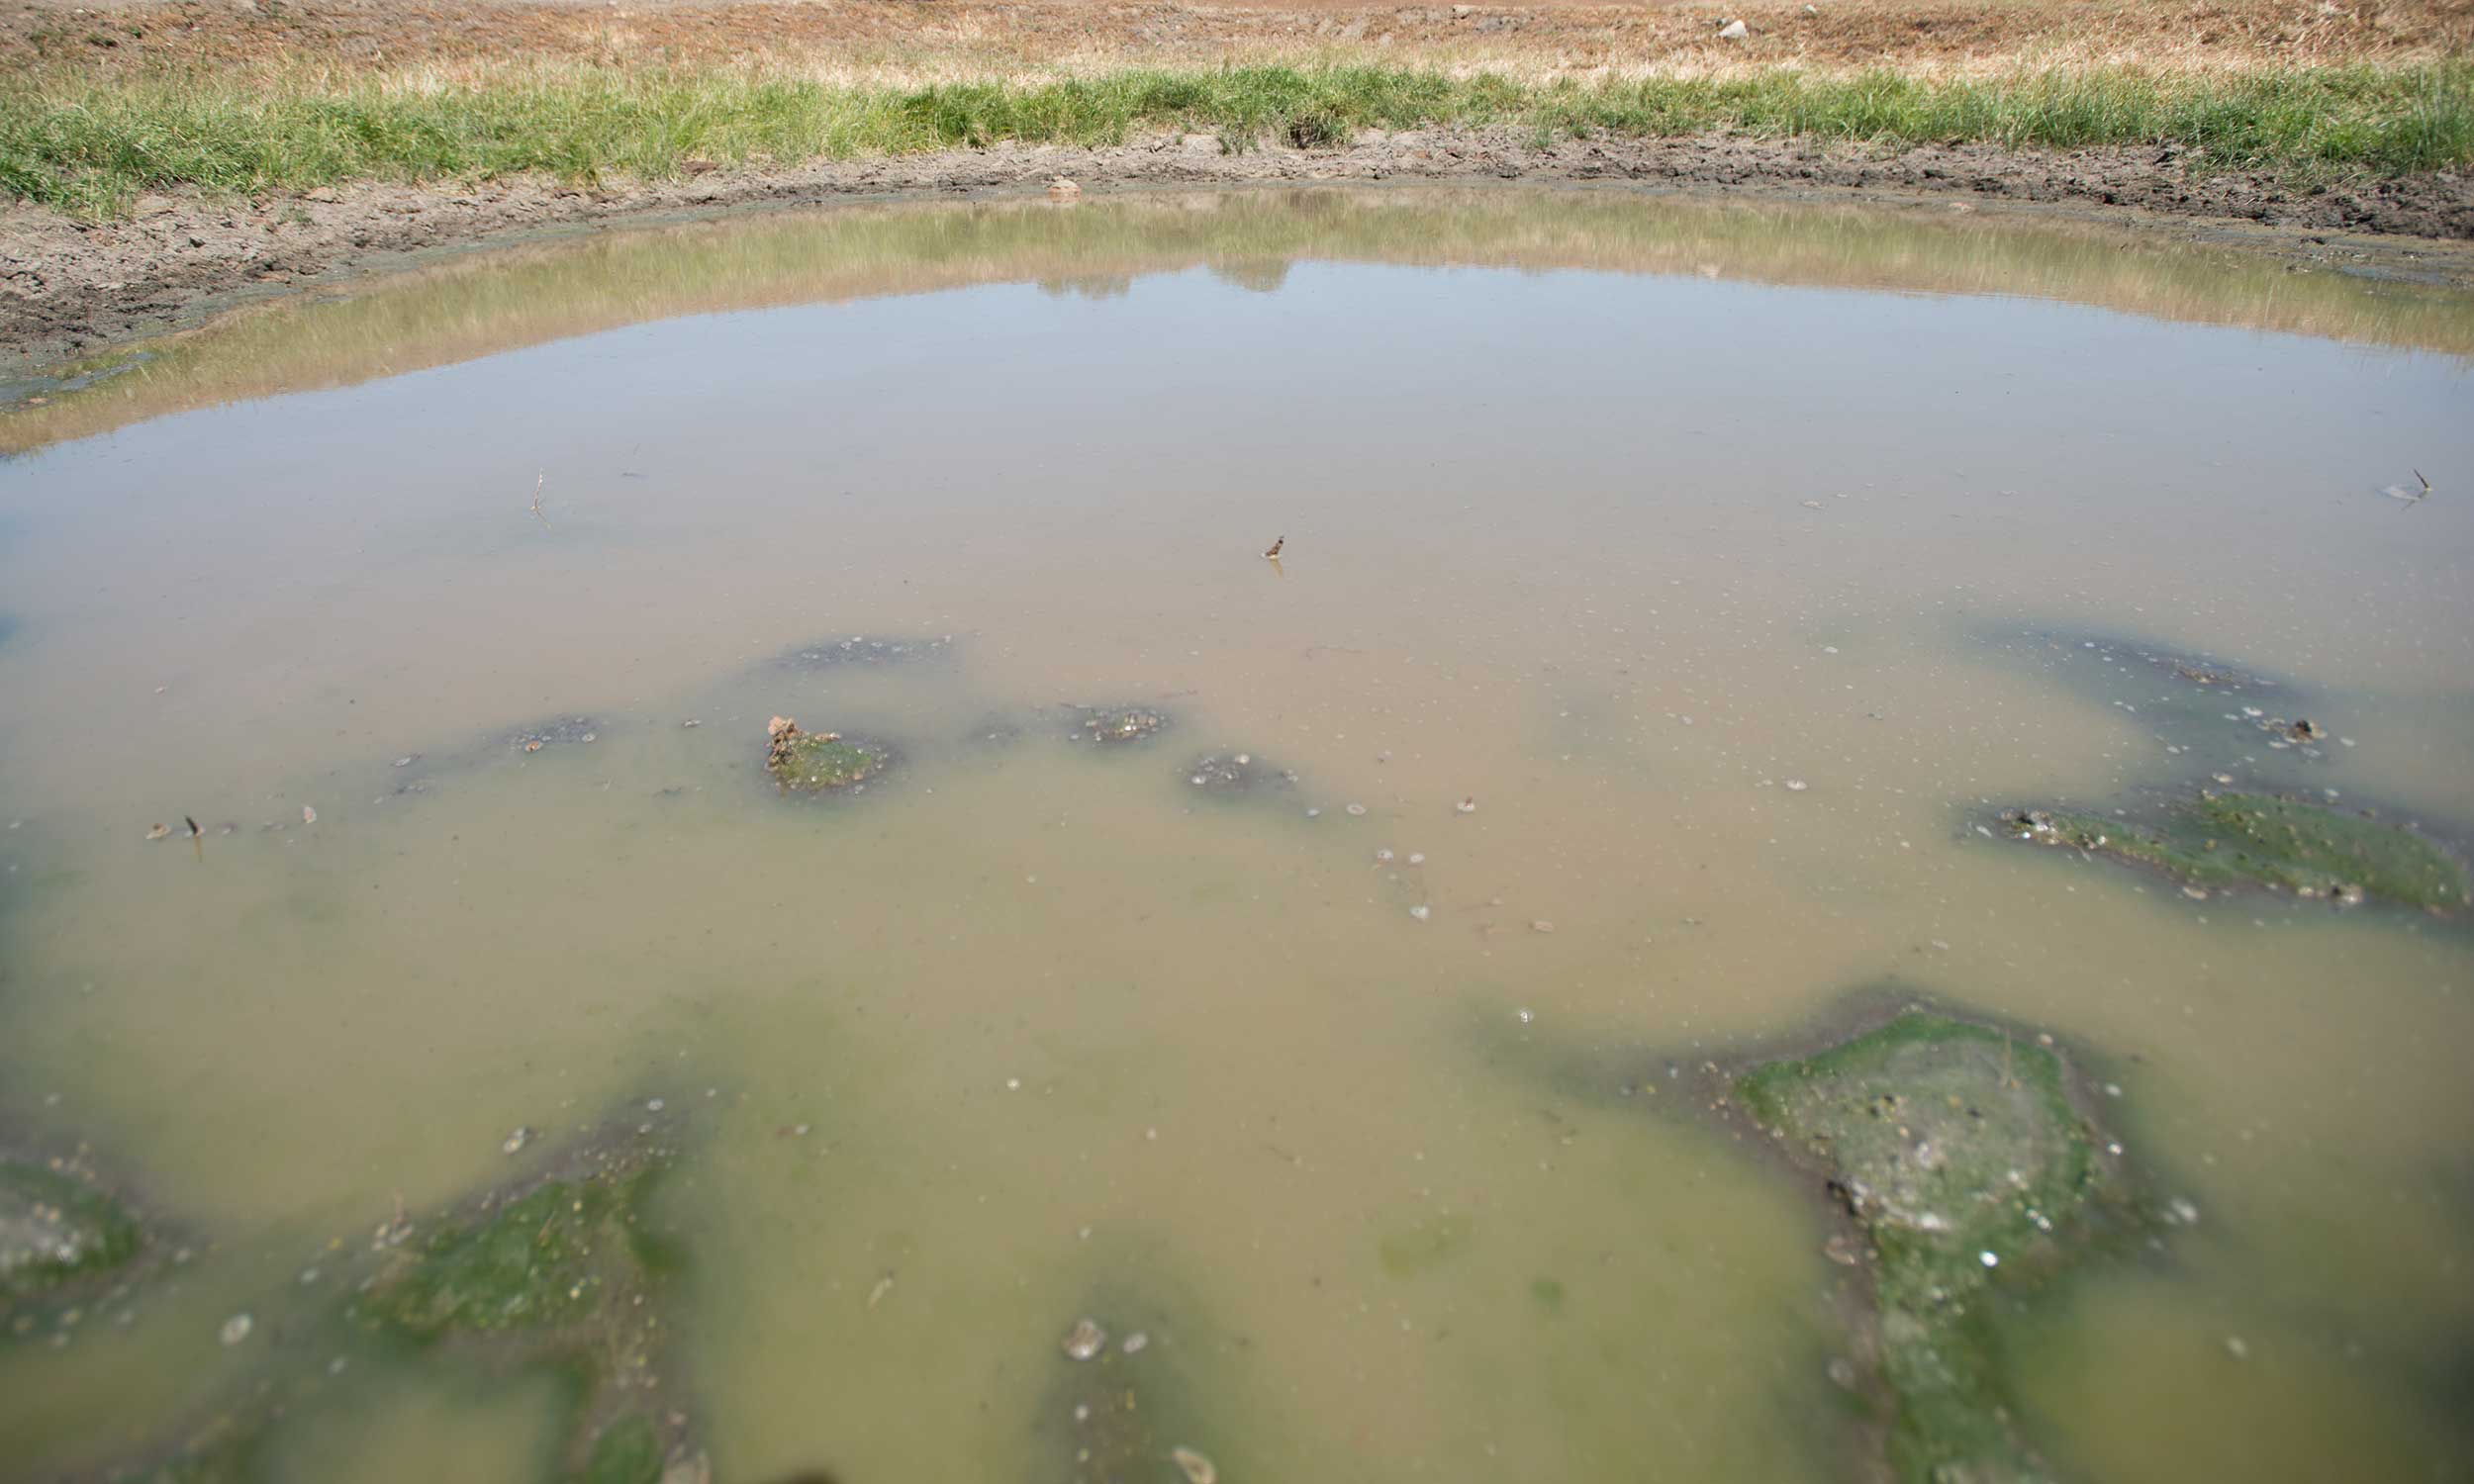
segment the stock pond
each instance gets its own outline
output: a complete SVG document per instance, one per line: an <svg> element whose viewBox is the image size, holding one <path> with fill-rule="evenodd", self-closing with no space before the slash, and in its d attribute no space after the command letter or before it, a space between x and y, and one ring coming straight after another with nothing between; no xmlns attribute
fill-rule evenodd
<svg viewBox="0 0 2474 1484"><path fill-rule="evenodd" d="M11 1478L297 1481L1547 1480L2467 1478L2474 1352L2474 952L2462 875L2474 784L2474 297L2072 225L1509 190L1318 192L854 208L538 242L236 315L0 416L0 1440Z"/></svg>

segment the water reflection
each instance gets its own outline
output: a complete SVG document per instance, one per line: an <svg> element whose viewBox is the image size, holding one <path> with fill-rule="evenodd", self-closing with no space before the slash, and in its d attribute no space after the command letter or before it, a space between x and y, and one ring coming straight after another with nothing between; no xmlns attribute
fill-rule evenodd
<svg viewBox="0 0 2474 1484"><path fill-rule="evenodd" d="M1076 202L865 206L627 231L484 254L355 286L345 298L264 305L143 352L107 357L108 378L71 370L48 406L0 413L0 450L20 450L190 407L364 380L659 318L911 293L995 281L1032 281L1048 292L1105 300L1123 296L1137 276L1205 266L1220 282L1275 294L1299 260L1670 274L1916 293L2031 295L2161 318L2474 355L2474 310L2461 292L2294 268L2283 261L2087 225L2024 225L1950 214L1645 198L1602 190L1410 189L1141 194Z"/></svg>

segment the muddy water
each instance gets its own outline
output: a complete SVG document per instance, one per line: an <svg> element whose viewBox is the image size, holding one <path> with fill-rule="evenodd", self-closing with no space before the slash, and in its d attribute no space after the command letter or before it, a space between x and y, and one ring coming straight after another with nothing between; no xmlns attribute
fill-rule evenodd
<svg viewBox="0 0 2474 1484"><path fill-rule="evenodd" d="M1070 1478L1075 1435L1051 1404L1075 1318L1142 1331L1223 1479L1860 1478L1858 1410L1829 1376L1848 1348L1818 1195L1716 1122L1572 1069L1689 1067L1827 1033L1869 986L2049 1032L2081 1057L2132 1159L2201 1218L2004 1312L2001 1356L2032 1437L2073 1478L2465 1477L2474 949L2461 922L2176 891L1977 831L1998 802L2115 803L2216 774L2392 807L2462 843L2474 818L2474 309L2462 298L2104 236L1944 219L1510 193L1203 198L894 210L675 229L487 258L231 323L5 422L0 520L0 1126L21 1141L84 1141L191 1252L112 1322L0 1347L0 1450L39 1478L143 1458L243 1390L280 1337L219 1345L229 1314L296 1312L323 1252L517 1177L572 1131L657 1098L693 1132L659 1213L687 1252L663 1381L724 1480ZM263 1478L537 1479L555 1473L566 1396L548 1380L481 1383L435 1355L355 1367L276 1427L251 1465ZM2307 759L2212 712L2178 722L2141 643L2269 674L2346 744ZM769 715L890 742L899 766L857 796L785 801L759 771ZM1171 716L1148 742L1092 746L1075 707L1126 702ZM1270 776L1241 797L1193 786L1193 761L1243 751ZM842 657L854 635L908 644L899 660Z"/></svg>

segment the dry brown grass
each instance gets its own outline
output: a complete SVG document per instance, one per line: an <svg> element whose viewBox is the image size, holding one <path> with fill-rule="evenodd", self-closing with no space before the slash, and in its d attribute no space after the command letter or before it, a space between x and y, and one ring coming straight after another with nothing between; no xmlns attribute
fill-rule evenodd
<svg viewBox="0 0 2474 1484"><path fill-rule="evenodd" d="M1801 0L1736 5L1700 0L1656 9L1594 5L1363 6L1347 3L1193 6L1048 0L941 5L862 0L832 5L661 3L591 6L484 0L433 3L340 0L240 9L219 4L133 5L80 15L48 0L0 18L0 63L106 73L184 65L316 67L446 82L518 58L613 65L749 66L839 82L905 86L963 79L1023 81L1139 65L1189 66L1220 62L1358 63L1502 73L1520 79L1728 75L1784 65L1827 74L1885 67L1930 77L1987 76L2057 67L2130 66L2164 72L2236 71L2349 62L2408 64L2474 52L2474 0L2200 0L2196 4L2133 0L1833 0L1806 13ZM1720 41L1718 24L1739 16L1753 29L1749 42Z"/></svg>

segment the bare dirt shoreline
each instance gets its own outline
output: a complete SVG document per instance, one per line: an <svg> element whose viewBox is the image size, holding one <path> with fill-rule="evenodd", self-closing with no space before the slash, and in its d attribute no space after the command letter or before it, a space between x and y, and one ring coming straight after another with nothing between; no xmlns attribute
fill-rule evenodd
<svg viewBox="0 0 2474 1484"><path fill-rule="evenodd" d="M22 377L122 342L193 325L235 304L394 268L420 257L561 228L596 227L743 208L896 197L947 198L1036 191L1061 174L1091 191L1148 186L1491 179L1933 204L1945 209L2006 209L2141 222L2152 230L2239 241L2310 264L2474 285L2474 178L2434 174L2302 195L2262 175L2191 175L2171 152L2149 148L2039 153L1976 144L1899 150L1734 138L1559 141L1542 147L1521 130L1371 134L1344 150L1308 151L1276 146L1227 154L1216 137L1167 138L1104 149L1011 146L753 171L715 170L689 179L592 190L541 180L500 181L464 189L369 185L250 202L148 196L129 220L82 224L25 205L0 212L0 376Z"/></svg>

